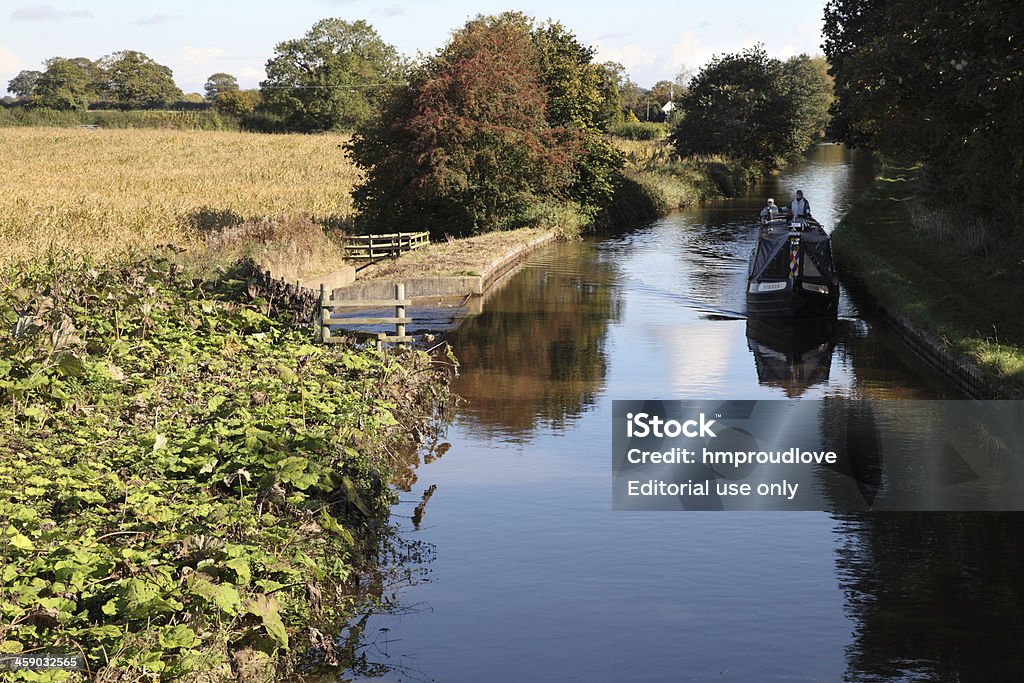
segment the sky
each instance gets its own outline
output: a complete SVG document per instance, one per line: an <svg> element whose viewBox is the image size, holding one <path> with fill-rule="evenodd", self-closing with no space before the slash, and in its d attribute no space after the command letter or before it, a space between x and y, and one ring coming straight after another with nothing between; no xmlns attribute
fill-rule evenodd
<svg viewBox="0 0 1024 683"><path fill-rule="evenodd" d="M185 92L200 92L209 74L222 71L235 75L243 88L257 87L277 42L300 37L318 20L329 17L370 22L384 40L412 58L442 46L454 30L476 15L517 9L540 20L556 19L597 50L597 60L622 62L635 82L647 88L662 79L671 80L684 68L695 70L716 54L736 52L761 41L771 56L785 58L799 53L820 54L822 14L825 0L721 0L717 2L617 2L564 0L501 2L478 0L288 0L249 0L245 2L202 0L149 1L127 0L0 0L0 93L21 69L42 69L42 61L52 56L97 58L119 50L139 50L172 69L177 83Z"/></svg>

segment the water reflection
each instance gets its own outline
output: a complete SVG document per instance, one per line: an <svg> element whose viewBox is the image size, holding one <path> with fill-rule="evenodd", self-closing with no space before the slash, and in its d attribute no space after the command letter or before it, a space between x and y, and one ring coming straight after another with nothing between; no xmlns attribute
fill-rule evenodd
<svg viewBox="0 0 1024 683"><path fill-rule="evenodd" d="M617 294L617 273L613 260L601 256L595 242L580 242L558 245L533 260L488 301L483 313L466 319L452 337L463 370L452 389L467 402L459 415L491 433L519 440L541 425L561 427L585 411L602 389L609 362L605 344L609 326L620 319L622 306Z"/></svg>
<svg viewBox="0 0 1024 683"><path fill-rule="evenodd" d="M837 339L837 327L841 322L833 319L811 320L751 320L746 322L746 332L749 348L754 357L758 380L761 384L782 388L788 398L798 398L811 387L829 381L833 352Z"/></svg>

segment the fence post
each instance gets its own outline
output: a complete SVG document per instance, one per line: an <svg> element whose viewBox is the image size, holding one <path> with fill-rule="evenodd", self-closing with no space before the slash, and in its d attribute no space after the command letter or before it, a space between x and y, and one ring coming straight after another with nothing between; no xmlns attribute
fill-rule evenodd
<svg viewBox="0 0 1024 683"><path fill-rule="evenodd" d="M326 343L330 338L330 328L324 321L324 315L326 308L327 301L325 284L321 282L320 286L319 303L315 323L318 327L319 333L319 338L322 343Z"/></svg>
<svg viewBox="0 0 1024 683"><path fill-rule="evenodd" d="M396 306L395 313L395 317L400 319L405 317L405 306L401 303L405 296L405 288L404 283L396 283L395 288L395 292L396 300L400 303ZM396 336L401 338L405 336L405 323L396 323ZM399 341L398 345L401 349L405 345L404 341Z"/></svg>

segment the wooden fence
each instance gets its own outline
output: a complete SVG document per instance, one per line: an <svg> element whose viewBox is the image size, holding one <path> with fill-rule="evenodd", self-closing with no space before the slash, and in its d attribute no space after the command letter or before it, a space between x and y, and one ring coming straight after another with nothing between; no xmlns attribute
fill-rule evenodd
<svg viewBox="0 0 1024 683"><path fill-rule="evenodd" d="M406 335L405 326L412 323L412 318L405 317L405 307L411 305L411 301L405 298L405 285L399 282L395 287L395 298L378 300L336 300L329 298L324 284L320 286L319 315L317 321L319 329L319 336L323 343L335 343L341 341L341 337L356 337L374 340L378 346L385 342L395 342L400 346L413 341L413 337ZM356 308L393 307L395 311L394 317L332 317L331 313L337 309ZM339 337L332 336L330 325L374 325L377 324L395 324L395 331L393 335L381 332L371 332L346 330Z"/></svg>
<svg viewBox="0 0 1024 683"><path fill-rule="evenodd" d="M429 244L429 232L417 232L415 233L397 233L373 235L363 235L349 236L346 240L344 247L346 259L357 260L375 260L383 258L397 257L405 252L417 249Z"/></svg>

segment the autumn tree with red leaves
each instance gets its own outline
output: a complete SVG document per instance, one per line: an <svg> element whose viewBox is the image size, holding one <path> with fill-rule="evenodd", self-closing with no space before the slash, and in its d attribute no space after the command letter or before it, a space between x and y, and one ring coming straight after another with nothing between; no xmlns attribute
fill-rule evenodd
<svg viewBox="0 0 1024 683"><path fill-rule="evenodd" d="M534 38L532 21L520 13L506 13L496 17L478 17L454 34L451 42L412 71L408 86L395 91L375 119L358 131L349 147L356 162L366 170L366 180L353 194L363 222L374 231L428 229L435 234L465 235L526 225L539 204L571 201L594 130L566 123L549 114L552 88L545 81L543 55Z"/></svg>

